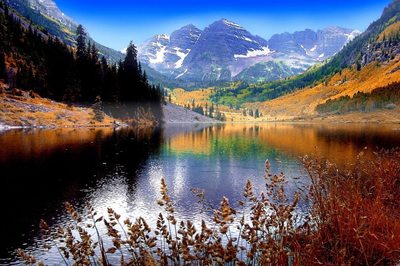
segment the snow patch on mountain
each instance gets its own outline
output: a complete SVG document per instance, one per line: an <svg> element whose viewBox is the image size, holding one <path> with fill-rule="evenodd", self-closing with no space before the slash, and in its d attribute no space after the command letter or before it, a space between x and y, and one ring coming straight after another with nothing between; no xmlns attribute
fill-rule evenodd
<svg viewBox="0 0 400 266"><path fill-rule="evenodd" d="M186 52L182 52L180 48L176 48L176 55L180 58L175 64L175 68L177 69L181 67L182 67L183 62L186 57L190 51L190 49L186 50Z"/></svg>
<svg viewBox="0 0 400 266"><path fill-rule="evenodd" d="M223 19L222 22L226 25L230 27L236 28L239 29L243 29L241 26L235 23L225 19Z"/></svg>
<svg viewBox="0 0 400 266"><path fill-rule="evenodd" d="M181 77L187 73L188 69L184 69L186 70L182 73L176 76L175 79L177 79Z"/></svg>
<svg viewBox="0 0 400 266"><path fill-rule="evenodd" d="M155 64L164 62L165 53L166 51L166 47L160 45L160 49L156 52L155 57L149 59L149 61L151 64Z"/></svg>
<svg viewBox="0 0 400 266"><path fill-rule="evenodd" d="M267 47L262 47L262 49L260 50L256 50L252 49L248 50L246 54L236 54L235 53L234 58L249 58L261 56L266 56L272 54L270 53L274 53Z"/></svg>
<svg viewBox="0 0 400 266"><path fill-rule="evenodd" d="M242 39L248 42L258 43L256 41L249 38L245 36L236 36L237 38Z"/></svg>

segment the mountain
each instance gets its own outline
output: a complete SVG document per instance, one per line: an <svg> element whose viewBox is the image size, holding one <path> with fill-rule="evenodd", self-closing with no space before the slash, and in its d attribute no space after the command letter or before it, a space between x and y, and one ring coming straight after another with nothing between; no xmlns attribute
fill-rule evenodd
<svg viewBox="0 0 400 266"><path fill-rule="evenodd" d="M303 72L315 63L323 61L335 54L347 43L361 32L355 30L351 30L338 27L333 27L316 31L308 30L292 33L275 34L268 41L258 36L253 35L238 24L226 19L222 19L211 24L202 31L192 25L188 25L174 32L169 36L165 34L156 36L141 45L139 51L139 58L150 66L173 79L183 82L196 84L201 83L211 83L217 81L228 81L240 79L249 82L269 81L287 77ZM285 64L286 71L280 71L283 64ZM247 77L246 73L251 73L252 77ZM265 62L271 62L266 68Z"/></svg>
<svg viewBox="0 0 400 266"><path fill-rule="evenodd" d="M28 19L42 31L56 37L60 38L66 44L74 46L75 44L75 34L78 23L77 23L67 16L61 11L53 0L5 0L6 4L15 10L24 17ZM100 54L105 56L110 62L117 62L123 58L123 54L115 50L102 45L98 43L91 38L87 39L96 45Z"/></svg>
<svg viewBox="0 0 400 266"><path fill-rule="evenodd" d="M316 31L309 29L302 31L294 32L293 34L287 33L273 35L268 42L270 49L282 54L287 55L303 56L318 61L322 61L331 57L343 48L343 46L360 34L362 33L357 30L352 30L339 27L330 27L325 29Z"/></svg>
<svg viewBox="0 0 400 266"><path fill-rule="evenodd" d="M78 23L67 16L59 9L53 0L5 0L6 4L18 12L22 16L33 23L39 29L45 34L49 34L57 37L65 43L71 46L75 46L76 42L76 30ZM143 69L145 70L150 82L154 84L159 84L170 87L178 87L180 85L176 80L164 75L158 71L147 65L150 61L146 60L142 64ZM116 63L123 59L125 55L121 52L105 46L95 41L89 36L88 41L95 44L98 50L100 55L104 56L109 62ZM177 32L176 38L171 38L177 42L184 40ZM183 43L183 49L187 49ZM184 28L182 32L186 30Z"/></svg>
<svg viewBox="0 0 400 266"><path fill-rule="evenodd" d="M400 104L398 96L400 85L400 0L395 0L389 6L385 8L380 18L369 26L366 31L351 41L339 52L326 62L315 66L304 73L290 79L236 87L232 89L226 88L218 90L211 98L217 103L224 104L240 105L250 108L259 108L268 120L303 119L309 117L324 117L335 114L346 115L350 121L354 121L362 117L368 123L368 119L385 121L391 116L400 114L399 109Z"/></svg>
<svg viewBox="0 0 400 266"><path fill-rule="evenodd" d="M264 58L268 58L271 52L268 48L267 42L258 36L254 36L239 25L222 18L204 29L198 40L183 62L183 64L180 70L179 78L193 81L200 80L206 81L223 80L228 81L247 67L259 62Z"/></svg>
<svg viewBox="0 0 400 266"><path fill-rule="evenodd" d="M75 22L70 18L65 15L58 7L54 1L50 0L27 0L28 4L29 3L30 7L39 12L48 16L53 19L54 19L67 26L72 28L77 26Z"/></svg>
<svg viewBox="0 0 400 266"><path fill-rule="evenodd" d="M381 17L370 25L367 30L344 46L343 49L331 58L325 63L316 67L311 68L303 74L296 76L288 80L280 80L278 81L239 87L228 93L233 94L241 99L240 103L271 100L295 91L311 86L323 83L328 81L337 73L348 67L355 65L358 70L374 62L381 63L394 58L400 51L400 47L397 42L398 34L400 26L400 0L394 0L383 12ZM222 90L215 98L216 102L223 98L223 101L237 101L233 98L228 99Z"/></svg>
<svg viewBox="0 0 400 266"><path fill-rule="evenodd" d="M161 73L170 73L176 69L180 68L185 58L196 43L202 31L192 25L187 25L175 31L169 36L164 34L155 36L143 44L139 46L139 59Z"/></svg>

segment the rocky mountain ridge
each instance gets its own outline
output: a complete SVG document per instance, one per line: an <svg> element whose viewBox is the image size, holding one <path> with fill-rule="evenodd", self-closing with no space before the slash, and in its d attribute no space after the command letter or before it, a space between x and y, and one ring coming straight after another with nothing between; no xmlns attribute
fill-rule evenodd
<svg viewBox="0 0 400 266"><path fill-rule="evenodd" d="M189 82L231 81L239 77L243 80L253 82L261 80L265 81L265 73L269 71L267 81L278 79L301 73L313 65L329 58L341 50L343 46L360 34L358 30L347 29L339 27L331 27L321 30L315 31L308 29L300 32L276 34L271 37L268 41L257 35L253 35L237 23L225 19L221 19L211 24L203 30L199 29L192 25L185 26L169 35L157 35L139 47L139 58L150 66L173 79ZM280 69L278 65L270 67L274 64L284 65L291 71L285 71L286 75L274 71L274 69ZM245 74L251 66L253 76L247 78ZM264 67L266 62L270 62L268 68ZM256 74L255 69L261 70Z"/></svg>

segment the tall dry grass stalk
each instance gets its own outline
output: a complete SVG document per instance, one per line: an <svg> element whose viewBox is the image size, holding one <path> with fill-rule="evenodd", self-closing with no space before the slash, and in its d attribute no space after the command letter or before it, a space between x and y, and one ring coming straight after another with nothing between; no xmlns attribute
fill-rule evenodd
<svg viewBox="0 0 400 266"><path fill-rule="evenodd" d="M266 162L265 191L256 196L250 181L245 186L240 210L233 209L228 199L223 198L218 209L213 210L213 219L210 224L203 220L198 228L190 221L178 221L175 217L175 210L164 179L161 180L161 198L157 203L164 207L164 212L159 214L155 227L151 228L143 218L121 220L121 216L112 209L108 209L108 217L99 217L90 204L86 206L87 212L83 218L68 202L66 208L73 221L68 227L51 230L43 220L40 226L44 235L50 239L59 252L65 265L110 265L110 260L118 257L119 265L394 265L400 261L400 149L376 153L372 161L359 154L357 165L351 170L341 172L330 162L304 159L311 181L307 197L310 207L306 216L298 216L299 193L289 196L285 190L287 179L283 174L274 175L270 173L270 163ZM21 257L27 264L36 264L37 260L22 250L18 250ZM108 247L99 232L99 225L103 223L107 230ZM202 190L193 190L201 202L208 208ZM88 230L94 230L94 238L89 234ZM83 223L84 218L91 221Z"/></svg>

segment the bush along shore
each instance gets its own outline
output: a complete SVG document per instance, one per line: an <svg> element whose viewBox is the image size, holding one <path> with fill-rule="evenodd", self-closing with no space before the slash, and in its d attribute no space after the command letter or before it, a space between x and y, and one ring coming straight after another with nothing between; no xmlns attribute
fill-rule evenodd
<svg viewBox="0 0 400 266"><path fill-rule="evenodd" d="M254 192L251 182L247 182L240 204L244 210L236 210L232 208L227 198L223 198L218 209L213 210L213 222L203 221L198 227L190 221L178 221L175 217L174 205L171 199L164 179L161 180L161 198L157 203L164 207L164 212L159 214L157 222L153 229L141 216L135 219L123 218L112 209L108 209L108 217L100 217L88 202L85 213L78 213L70 203L64 204L72 219L69 227L53 229L44 221L39 222L44 237L51 240L52 246L58 249L61 261L66 265L110 265L116 258L120 265L396 265L400 260L400 148L388 151L381 151L369 156L359 153L356 164L343 171L327 161L304 158L304 164L311 182L303 192L292 195L285 191L286 177L282 174L274 175L270 173L270 164L266 160L265 191L258 195ZM44 265L22 249L17 251L26 264ZM298 214L299 201L304 198L308 203L308 212L299 218ZM193 190L202 203L204 199L204 193L199 190ZM99 227L106 227L108 234L103 237L99 232Z"/></svg>

